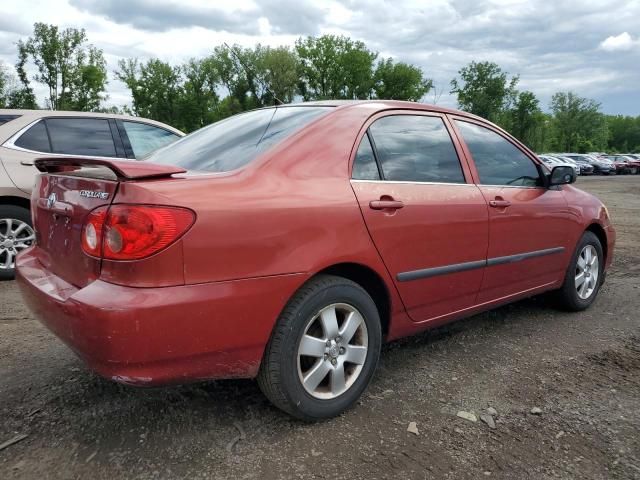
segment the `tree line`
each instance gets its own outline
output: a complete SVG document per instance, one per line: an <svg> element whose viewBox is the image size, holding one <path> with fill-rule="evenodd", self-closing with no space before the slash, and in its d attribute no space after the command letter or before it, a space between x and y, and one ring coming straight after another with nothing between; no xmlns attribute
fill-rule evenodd
<svg viewBox="0 0 640 480"><path fill-rule="evenodd" d="M419 67L390 58L382 58L363 43L344 36L327 35L297 39L294 46L269 47L258 44L253 47L218 45L205 58L191 59L179 65L172 65L157 58L141 61L135 58L120 60L114 75L130 89L132 106L106 108L107 64L102 51L89 43L84 29L69 28L62 30L54 25L35 23L32 36L18 42L15 71L0 64L0 108L38 108L31 82L47 86L48 94L44 107L56 110L102 111L128 113L161 121L190 132L236 113L265 106L302 100L345 99L394 99L421 102L434 90L434 84ZM604 115L596 101L581 97L573 92L557 92L553 96L546 112L533 92L518 89L519 75L512 76L493 62L472 62L459 70L458 76L451 81L451 94L456 96L459 108L495 122L536 151L616 151L623 152L640 151L640 117ZM36 73L30 77L27 72L27 65L33 66Z"/></svg>

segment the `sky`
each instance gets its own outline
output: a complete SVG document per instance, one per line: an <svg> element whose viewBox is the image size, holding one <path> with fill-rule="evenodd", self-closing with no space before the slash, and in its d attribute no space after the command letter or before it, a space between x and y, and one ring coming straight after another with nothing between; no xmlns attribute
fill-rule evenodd
<svg viewBox="0 0 640 480"><path fill-rule="evenodd" d="M29 37L34 21L85 29L90 43L103 50L109 68L108 105L130 104L128 90L113 76L119 59L133 57L144 59L155 57L177 64L193 57L204 57L222 42L250 47L258 43L271 46L292 45L301 35L342 34L364 42L381 56L418 65L437 86L422 101L456 107L455 97L449 94L451 79L471 60L496 62L506 71L520 76L519 89L534 91L546 111L553 92L570 90L601 102L603 112L613 114L640 115L640 0L615 1L597 0L422 0L226 0L0 0L0 63L10 67L15 64L17 55L16 41ZM34 84L39 103L44 104L45 89Z"/></svg>

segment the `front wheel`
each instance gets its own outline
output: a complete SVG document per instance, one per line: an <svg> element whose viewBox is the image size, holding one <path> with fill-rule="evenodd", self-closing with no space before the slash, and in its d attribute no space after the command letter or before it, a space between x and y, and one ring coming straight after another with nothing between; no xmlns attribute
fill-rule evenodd
<svg viewBox="0 0 640 480"><path fill-rule="evenodd" d="M566 274L562 288L557 292L560 303L563 308L573 311L580 311L589 307L595 299L602 283L604 271L604 260L603 249L600 241L594 233L586 231L578 243Z"/></svg>
<svg viewBox="0 0 640 480"><path fill-rule="evenodd" d="M297 418L313 421L336 416L354 404L367 386L373 376L379 358L382 338L379 313L373 300L361 286L345 278L321 274L308 282L290 300L279 319L265 352L258 378L259 387L274 405Z"/></svg>

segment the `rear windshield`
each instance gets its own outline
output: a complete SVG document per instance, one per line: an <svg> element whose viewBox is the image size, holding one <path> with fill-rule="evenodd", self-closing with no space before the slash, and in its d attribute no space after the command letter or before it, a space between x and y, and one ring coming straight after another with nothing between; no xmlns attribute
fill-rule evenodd
<svg viewBox="0 0 640 480"><path fill-rule="evenodd" d="M150 155L147 160L155 163L177 165L189 170L215 172L229 171L242 167L253 160L260 154L324 114L329 113L331 107L316 107L289 106L256 110L234 116L203 128Z"/></svg>

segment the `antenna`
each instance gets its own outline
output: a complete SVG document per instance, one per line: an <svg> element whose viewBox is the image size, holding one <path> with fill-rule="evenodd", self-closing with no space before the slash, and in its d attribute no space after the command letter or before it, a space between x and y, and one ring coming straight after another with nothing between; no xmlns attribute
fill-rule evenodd
<svg viewBox="0 0 640 480"><path fill-rule="evenodd" d="M433 88L434 95L433 93L434 99L433 104L436 105L440 99L443 93L444 89L444 87L441 89L439 95L438 92L437 86L434 81Z"/></svg>
<svg viewBox="0 0 640 480"><path fill-rule="evenodd" d="M238 61L245 71L245 73L253 73L253 77L258 81L265 90L271 94L275 101L276 105L282 105L285 103L278 98L265 82L263 82L261 78L253 72L251 70L242 60L235 50L235 49L230 47L225 41L223 45L233 54L234 58Z"/></svg>

